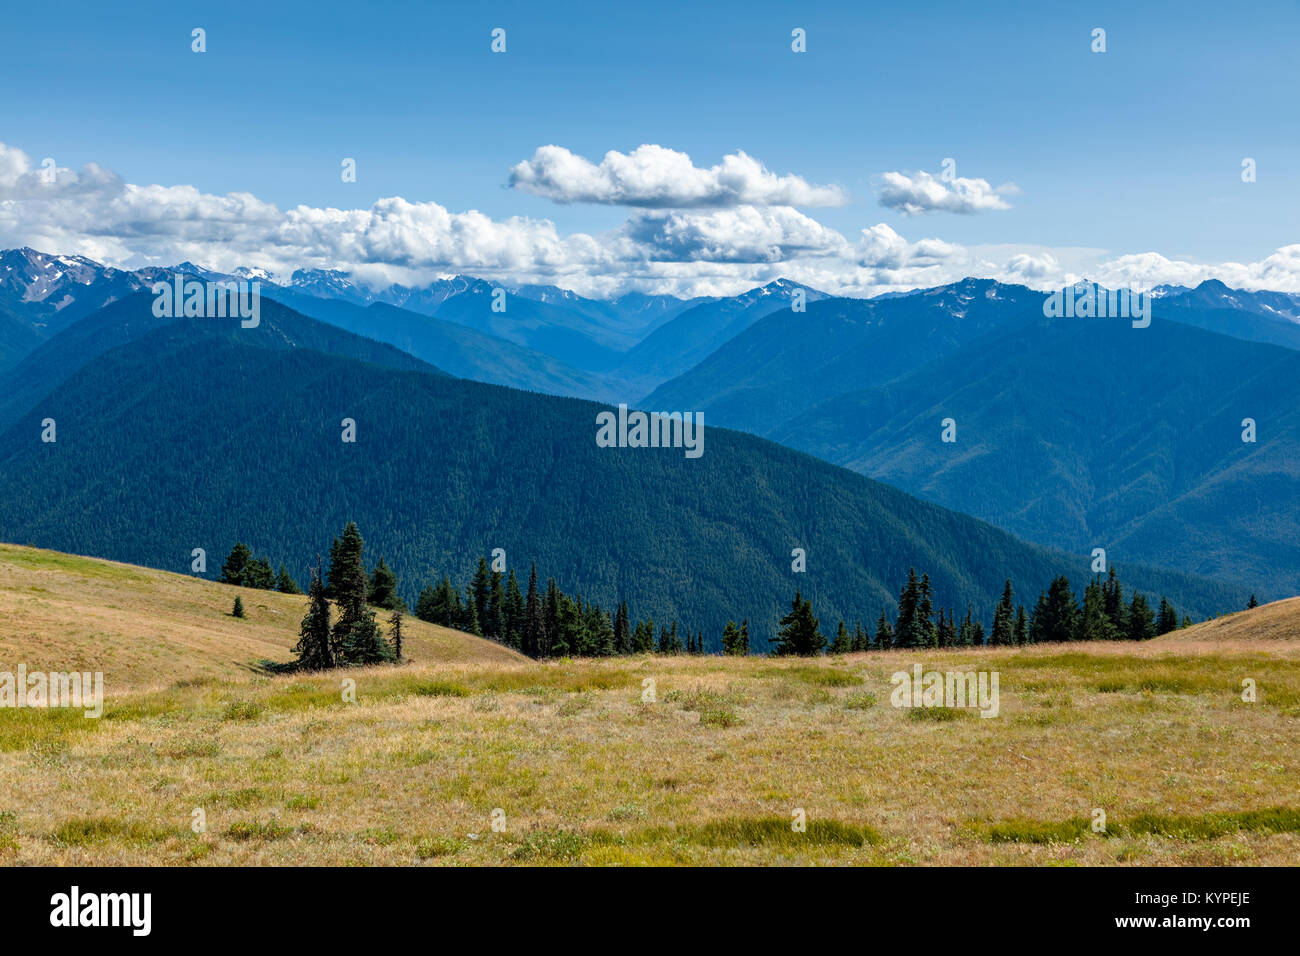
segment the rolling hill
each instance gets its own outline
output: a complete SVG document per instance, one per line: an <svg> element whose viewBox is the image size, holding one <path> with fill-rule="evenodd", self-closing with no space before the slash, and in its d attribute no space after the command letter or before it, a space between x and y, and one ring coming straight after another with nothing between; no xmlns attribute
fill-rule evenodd
<svg viewBox="0 0 1300 956"><path fill-rule="evenodd" d="M227 680L256 671L259 660L289 661L306 605L305 596L227 586L191 576L38 549L0 544L0 669L11 670L20 660L32 671L101 671L107 693L209 679ZM503 663L528 659L494 642L408 617L403 624L404 656L418 663ZM241 620L230 615L235 594L242 598L247 616Z"/></svg>
<svg viewBox="0 0 1300 956"><path fill-rule="evenodd" d="M1278 642L1286 642L1293 645L1300 643L1300 597L1292 597L1207 621L1174 631L1155 639L1152 646L1168 644L1190 644L1207 643L1226 646L1235 645L1243 648L1265 648Z"/></svg>
<svg viewBox="0 0 1300 956"><path fill-rule="evenodd" d="M346 333L295 314L270 315L265 308L260 328L244 330L235 321L181 320L109 349L76 369L0 435L0 538L183 572L195 546L217 557L240 539L305 580L305 567L349 519L358 521L374 556L383 555L400 576L408 603L422 585L448 574L463 582L481 554L504 547L512 567L524 574L535 559L541 573L607 607L624 598L634 614L705 629L714 642L727 618L749 617L759 632L773 625L797 587L814 600L823 620L873 620L914 566L931 574L941 603L990 610L1009 576L1027 599L1057 574L1086 575L1085 560L1023 543L988 525L909 496L891 487L753 436L709 427L703 457L688 460L680 449L598 448L594 441L597 405L454 379L429 369L378 364L286 343L286 329L339 347L356 342ZM1170 597L1195 617L1244 606L1246 593L1201 579L1122 565L1127 584ZM58 421L58 442L40 442L40 422L48 416ZM807 549L808 573L791 574L791 548ZM344 417L357 422L357 443L340 441ZM391 358L388 348L370 343L368 354Z"/></svg>

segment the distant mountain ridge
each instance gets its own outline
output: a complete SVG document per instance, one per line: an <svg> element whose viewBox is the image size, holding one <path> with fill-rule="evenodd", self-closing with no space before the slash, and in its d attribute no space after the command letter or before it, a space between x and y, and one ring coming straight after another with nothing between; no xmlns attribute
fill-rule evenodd
<svg viewBox="0 0 1300 956"><path fill-rule="evenodd" d="M594 415L606 406L479 384L442 375L402 353L268 303L257 329L241 329L236 320L184 319L153 327L148 293L119 302L98 324L104 336L84 351L53 341L48 345L85 358L0 433L0 537L183 571L195 546L208 549L210 574L236 539L292 567L297 575L346 520L359 521L374 555L382 554L402 578L405 597L446 573L464 581L480 556L502 546L518 574L536 560L541 572L607 607L627 599L636 613L705 630L714 642L727 618L749 617L757 634L773 627L796 587L815 600L823 619L873 620L914 566L929 573L945 606L991 609L1007 576L1018 584L1025 604L1058 573L1085 578L1088 559L1025 544L1001 530L779 445L744 434L709 427L704 457L692 460L671 450L598 448ZM1241 606L1244 591L1187 575L1125 566L1127 582L1170 597L1195 616ZM791 547L807 548L808 572L791 573ZM58 443L37 440L45 417L58 421ZM341 441L342 419L356 422L357 442Z"/></svg>

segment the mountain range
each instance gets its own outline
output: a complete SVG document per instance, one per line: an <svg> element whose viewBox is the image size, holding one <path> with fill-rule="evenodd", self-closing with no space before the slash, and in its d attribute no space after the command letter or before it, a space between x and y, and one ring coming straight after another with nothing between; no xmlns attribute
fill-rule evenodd
<svg viewBox="0 0 1300 956"><path fill-rule="evenodd" d="M500 546L521 575L531 566L608 607L625 599L636 613L705 630L714 642L727 618L746 617L768 634L796 588L813 599L825 620L871 621L894 597L910 566L929 572L941 603L990 609L1010 576L1027 604L1056 574L1087 577L1087 559L1019 541L1002 530L758 437L709 427L705 455L689 460L679 449L601 448L594 441L600 405L456 379L388 346L371 343L274 303L264 303L260 326L242 330L236 320L183 319L152 326L151 296L138 292L100 314L94 336L70 328L42 346L62 358L44 395L0 433L0 538L169 569L186 570L194 547L206 549L212 577L224 552L238 539L304 578L307 565L348 519L360 523L371 549L399 572L406 597L446 573L463 581L479 557ZM1125 566L1125 580L1198 616L1244 603L1243 590L1175 572ZM806 549L808 571L792 573L792 549ZM44 420L57 422L57 442L40 441ZM344 418L355 422L356 442L342 441Z"/></svg>
<svg viewBox="0 0 1300 956"><path fill-rule="evenodd" d="M531 554L598 600L635 594L658 613L729 613L795 579L838 613L874 615L884 600L907 568L858 554L864 530L835 528L831 552L865 568L841 584L788 573L789 550L801 544L750 525L724 533L714 528L716 501L744 509L730 484L785 489L792 508L807 509L805 496L772 468L826 468L773 442L893 485L907 496L862 504L860 479L833 467L823 479L822 530L864 519L900 528L923 513L913 495L994 524L1033 544L1006 568L921 533L888 544L895 554L911 553L959 598L982 606L1012 568L1073 568L1095 546L1203 614L1228 609L1249 589L1274 598L1300 591L1297 567L1295 360L1300 349L1300 296L1233 290L1218 282L1153 290L1155 321L1145 330L1115 320L1045 320L1042 291L978 279L867 300L833 297L783 279L736 296L689 300L635 293L598 301L549 285L506 289L504 312L492 310L498 285L469 276L447 277L423 287L370 288L335 270L301 270L284 279L252 266L220 274L190 263L128 271L21 248L0 253L0 488L22 483L20 466L34 468L34 487L122 534L110 516L77 497L110 478L141 490L141 502L120 501L133 520L155 525L173 496L187 497L164 462L137 461L134 476L110 457L88 459L56 480L37 467L64 459L27 447L52 403L72 402L73 420L134 436L142 426L117 416L157 386L181 387L173 363L203 389L203 408L244 405L242 389L309 415L313 379L292 363L301 355L388 396L397 419L432 402L425 381L440 381L438 406L484 401L520 424L522 447L470 417L454 416L427 436L432 448L445 447L463 427L483 458L498 462L534 510L521 514L479 494L470 462L440 485L435 463L407 447L414 437L394 423L383 440L434 495L508 522L436 512L436 521L465 530L429 546L405 541L397 520L423 492L387 478L388 510L373 514L360 504L376 487L331 459L300 461L292 467L349 492L412 580L473 561L491 536L518 532ZM632 448L589 462L531 433L559 419L573 442L593 444L595 407L560 396L703 414L708 423L707 481L657 487L676 472L642 468ZM606 573L565 554L574 530L527 531L555 495L577 494L589 505L595 493L569 466L609 483L610 493L671 504L695 519L675 527L673 542L693 563L674 561L639 527L630 535L607 508L593 512L617 550L577 537ZM152 316L148 287L177 273L263 282L263 329L234 332ZM53 505L26 514L7 506L0 537L77 550L73 519ZM716 534L756 576L740 589L695 565L708 559L702 540ZM220 470L207 456L242 426L215 412L211 421L190 420L197 463ZM103 556L150 563L170 560L155 539L126 540L86 534ZM246 377L226 380L194 351L202 340L238 370L283 361L284 386ZM637 563L647 580L628 585L613 575L624 547L654 553L671 574ZM289 524L265 543L288 559L315 544L309 527ZM558 483L538 484L514 462L533 453ZM247 469L288 454L258 435ZM723 481L713 464L720 447L746 464ZM152 443L177 441L168 424L144 413ZM771 497L762 515L777 528L790 528L791 519ZM694 598L673 597L667 577L702 588ZM967 541L993 530L977 523L948 529ZM957 442L940 441L940 421L957 422ZM1246 417L1257 422L1257 442L1240 440ZM718 425L771 440L755 443ZM807 308L790 308L799 291Z"/></svg>

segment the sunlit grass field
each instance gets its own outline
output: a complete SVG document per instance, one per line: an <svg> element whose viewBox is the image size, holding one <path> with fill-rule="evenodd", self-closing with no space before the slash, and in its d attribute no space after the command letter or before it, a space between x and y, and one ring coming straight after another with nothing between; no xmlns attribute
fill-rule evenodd
<svg viewBox="0 0 1300 956"><path fill-rule="evenodd" d="M1300 857L1300 644L1270 605L1268 638L1251 643L1248 614L1229 632L1207 625L1147 644L895 652L802 660L666 657L536 663L466 635L430 628L414 646L415 663L310 676L264 676L252 663L292 644L303 598L244 591L248 620L228 618L229 587L99 561L54 568L7 546L0 550L0 668L103 665L109 700L99 721L68 710L0 710L0 863L27 864L281 865L792 864L1192 865L1291 864ZM996 670L1000 678L1000 715L985 720L975 710L894 708L890 675L920 662L928 670ZM42 630L79 599L119 629L104 637L73 637L73 620ZM1246 678L1255 683L1257 701L1241 700ZM128 646L137 631L157 653ZM1105 833L1093 832L1097 811L1105 812ZM75 647L81 663L55 660Z"/></svg>

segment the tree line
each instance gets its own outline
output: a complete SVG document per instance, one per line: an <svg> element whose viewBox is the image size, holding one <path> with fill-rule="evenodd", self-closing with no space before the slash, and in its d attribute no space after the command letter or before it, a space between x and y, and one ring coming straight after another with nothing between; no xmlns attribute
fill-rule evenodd
<svg viewBox="0 0 1300 956"><path fill-rule="evenodd" d="M833 638L825 637L810 602L798 590L770 643L769 653L806 656L904 648L1019 645L1096 640L1147 640L1189 624L1164 596L1154 611L1145 596L1135 591L1129 600L1114 568L1088 582L1079 601L1066 575L1057 576L1030 609L1016 602L1012 582L1008 578L988 629L969 604L960 618L955 609L938 606L930 578L911 569L899 595L892 620L888 608L882 608L873 632L859 621L851 631L842 619ZM524 589L513 569L504 574L482 557L462 593L447 576L421 590L413 613L421 620L489 638L535 659L571 656L598 657L637 654L706 654L705 633L647 619L633 624L625 600L612 610L563 591L551 577L542 588L534 562ZM364 541L354 521L330 547L328 572L317 558L308 591L309 605L295 650L298 667L309 669L400 660L404 604L398 593L398 578L382 557L369 572L363 561ZM265 558L254 557L248 547L238 542L223 565L220 581L247 587L302 593L283 566L276 575ZM728 621L721 636L722 654L743 656L754 652L747 620ZM374 608L390 611L387 635L376 619Z"/></svg>
<svg viewBox="0 0 1300 956"><path fill-rule="evenodd" d="M910 648L977 646L1005 646L1099 640L1147 640L1193 623L1186 616L1180 621L1174 605L1163 596L1155 612L1144 595L1135 591L1127 603L1116 571L1112 566L1104 579L1098 574L1086 585L1082 602L1077 599L1066 575L1059 576L1040 594L1031 611L1015 603L1013 583L1007 579L988 632L969 604L960 621L954 609L937 608L928 573L918 577L913 568L901 590L893 623L883 607L873 635L858 622L851 634L841 619L834 639L826 640L810 603L797 590L789 612L782 619L771 652L780 655L807 655Z"/></svg>

